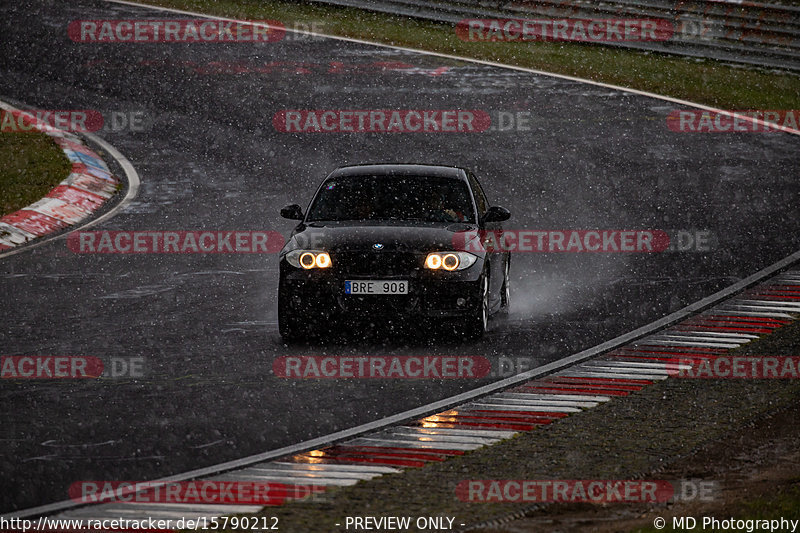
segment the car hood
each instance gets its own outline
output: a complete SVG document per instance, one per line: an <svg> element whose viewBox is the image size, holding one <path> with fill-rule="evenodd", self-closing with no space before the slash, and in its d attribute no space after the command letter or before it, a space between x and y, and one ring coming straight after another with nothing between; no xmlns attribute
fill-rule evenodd
<svg viewBox="0 0 800 533"><path fill-rule="evenodd" d="M373 222L314 222L298 226L282 251L284 253L296 249L326 250L330 252L372 250L374 245L381 245L384 251L413 251L425 253L436 250L453 250L456 243L460 243L459 250L463 245L465 238L453 238L457 234L463 232L474 232L477 237L478 227L472 224L454 223L449 224L433 223L410 223L405 221L401 223L383 223L377 225Z"/></svg>

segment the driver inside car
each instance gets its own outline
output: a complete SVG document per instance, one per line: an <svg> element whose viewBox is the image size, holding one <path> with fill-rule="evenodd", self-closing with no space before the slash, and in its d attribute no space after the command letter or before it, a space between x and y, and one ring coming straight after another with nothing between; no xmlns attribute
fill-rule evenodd
<svg viewBox="0 0 800 533"><path fill-rule="evenodd" d="M446 201L442 194L432 194L428 196L426 203L427 213L427 218L433 221L442 222L461 222L465 220L464 214L452 208L452 203Z"/></svg>

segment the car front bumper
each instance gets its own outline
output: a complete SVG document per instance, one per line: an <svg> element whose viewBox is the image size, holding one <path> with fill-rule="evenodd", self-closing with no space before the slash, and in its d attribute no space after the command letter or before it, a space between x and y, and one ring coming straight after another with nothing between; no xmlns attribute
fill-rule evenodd
<svg viewBox="0 0 800 533"><path fill-rule="evenodd" d="M448 272L419 269L404 275L353 275L333 270L304 270L295 268L281 261L280 290L282 297L286 299L288 309L296 316L310 319L339 317L357 319L390 319L406 317L419 317L438 318L472 316L481 306L481 276L484 261L480 260L463 271ZM374 280L407 280L409 284L408 295L359 295L345 294L345 280Z"/></svg>

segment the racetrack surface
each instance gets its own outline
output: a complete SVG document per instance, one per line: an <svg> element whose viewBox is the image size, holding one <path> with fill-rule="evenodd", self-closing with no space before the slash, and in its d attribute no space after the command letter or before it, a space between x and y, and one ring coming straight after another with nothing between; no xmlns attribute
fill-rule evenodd
<svg viewBox="0 0 800 533"><path fill-rule="evenodd" d="M667 314L797 250L798 138L782 134L690 134L669 131L665 119L675 104L578 82L338 40L290 38L265 44L77 44L67 37L68 22L81 19L184 18L173 14L97 1L22 1L0 5L0 98L41 109L96 109L102 112L145 112L146 131L99 132L134 164L143 182L136 200L95 230L275 230L287 236L293 225L277 213L287 203L306 204L324 175L339 165L385 160L463 165L476 171L492 201L512 211L509 229L704 229L716 235L713 251L645 254L513 254L513 311L482 340L471 344L424 334L397 335L381 329L364 340L358 331L332 342L284 346L276 331L277 256L273 254L74 254L61 239L0 261L1 355L70 355L144 357L144 379L1 381L0 468L8 488L0 497L0 512L66 499L69 483L82 480L141 480L181 472L303 441L471 389L487 380L285 380L272 375L272 361L286 355L481 355L491 358L530 357L534 366L571 354ZM271 123L276 112L293 109L460 109L532 113L531 130L470 133L281 133ZM377 69L376 62L400 62L408 66Z"/></svg>

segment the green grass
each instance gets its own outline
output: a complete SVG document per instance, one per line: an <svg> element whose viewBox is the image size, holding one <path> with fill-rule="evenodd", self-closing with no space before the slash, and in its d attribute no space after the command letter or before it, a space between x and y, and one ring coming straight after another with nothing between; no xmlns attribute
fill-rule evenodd
<svg viewBox="0 0 800 533"><path fill-rule="evenodd" d="M21 132L9 133L0 133L0 215L8 214L37 201L43 197L56 185L67 177L71 170L71 165L63 152L50 137L40 132Z"/></svg>
<svg viewBox="0 0 800 533"><path fill-rule="evenodd" d="M760 498L742 504L742 509L732 515L723 515L706 514L702 516L713 516L719 520L731 518L738 520L778 520L782 518L788 520L797 520L800 507L800 485L794 485L776 492L771 498ZM636 529L636 533L678 532L687 531L682 528L676 529L672 527L672 519L666 519L667 526L661 530L651 527ZM702 530L702 517L696 515L697 525L696 530Z"/></svg>
<svg viewBox="0 0 800 533"><path fill-rule="evenodd" d="M793 482L796 484L776 494L774 498L767 499L759 498L746 504L739 518L764 520L769 519L792 518L797 520L800 507L800 479Z"/></svg>
<svg viewBox="0 0 800 533"><path fill-rule="evenodd" d="M650 54L595 45L539 42L518 43L504 42L463 42L455 35L454 26L368 12L362 10L274 0L143 0L150 4L242 19L274 19L291 28L297 23L321 22L323 33L362 39L398 46L403 46L559 73L656 93L727 109L800 109L800 77L796 74L733 66L709 60L690 59L658 54Z"/></svg>

